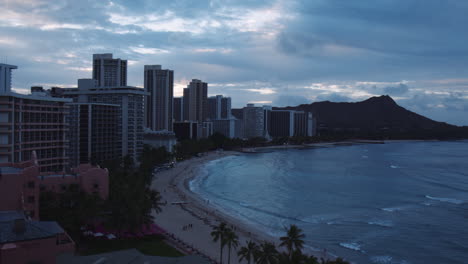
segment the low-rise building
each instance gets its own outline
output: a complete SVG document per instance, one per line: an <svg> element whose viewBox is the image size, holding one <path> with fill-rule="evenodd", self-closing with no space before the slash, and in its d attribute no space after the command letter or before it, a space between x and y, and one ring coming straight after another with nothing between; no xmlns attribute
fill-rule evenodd
<svg viewBox="0 0 468 264"><path fill-rule="evenodd" d="M25 162L15 163L0 163L0 192L2 196L0 200L0 211L23 211L26 216L32 219L39 219L39 201L40 189L61 192L67 185L74 184L79 185L81 189L88 193L94 193L98 195L103 199L107 199L109 192L109 175L108 170L93 166L89 164L82 164L76 168L67 173L55 173L51 172L47 173L40 173L40 166L38 163L35 152L33 152L31 160Z"/></svg>
<svg viewBox="0 0 468 264"><path fill-rule="evenodd" d="M21 211L0 211L0 264L31 263L54 264L58 255L66 253L73 254L75 247L75 243L57 222L29 220Z"/></svg>
<svg viewBox="0 0 468 264"><path fill-rule="evenodd" d="M145 131L143 143L151 146L155 148L163 147L167 150L165 151L171 152L173 151L173 147L175 146L177 142L175 133L171 131L153 131L148 129L146 130Z"/></svg>

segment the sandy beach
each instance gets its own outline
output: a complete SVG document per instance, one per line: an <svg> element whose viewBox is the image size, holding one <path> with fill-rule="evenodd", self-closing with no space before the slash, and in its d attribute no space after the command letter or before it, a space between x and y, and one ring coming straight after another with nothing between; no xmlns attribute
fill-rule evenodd
<svg viewBox="0 0 468 264"><path fill-rule="evenodd" d="M161 213L155 215L155 223L179 240L174 242L181 249L192 248L218 262L219 258L220 244L212 241L211 233L214 226L218 225L221 221L227 223L236 233L239 237L239 246L237 250L233 249L231 252L231 263L239 263L237 255L237 251L241 246L245 245L247 240L252 240L258 243L265 240L272 242L278 245L279 241L277 238L271 237L240 221L221 212L210 206L208 202L203 200L188 189L188 183L191 178L195 177L199 166L209 161L232 155L238 155L238 152L224 151L206 153L201 157L197 157L177 163L174 168L159 172L155 175L152 187L160 192L162 197L162 202L167 201L167 205L163 206ZM227 247L223 252L223 262L227 262ZM188 250L187 253L194 250Z"/></svg>

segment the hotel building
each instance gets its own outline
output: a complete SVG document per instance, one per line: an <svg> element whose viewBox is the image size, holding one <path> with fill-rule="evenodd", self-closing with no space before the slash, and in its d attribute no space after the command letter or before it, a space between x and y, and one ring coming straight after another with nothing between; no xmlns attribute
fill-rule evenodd
<svg viewBox="0 0 468 264"><path fill-rule="evenodd" d="M148 95L145 100L145 115L146 127L154 131L172 131L173 127L173 94L174 72L171 70L161 69L161 65L144 65L144 88Z"/></svg>
<svg viewBox="0 0 468 264"><path fill-rule="evenodd" d="M7 162L22 162L31 159L31 152L36 150L38 162L40 172L63 171L68 167L69 163L67 152L69 142L66 136L68 132L69 128L66 118L69 113L69 106L66 104L72 101L69 99L49 97L43 93L36 93L34 92L30 95L26 95L14 93L9 90L0 94L0 163Z"/></svg>

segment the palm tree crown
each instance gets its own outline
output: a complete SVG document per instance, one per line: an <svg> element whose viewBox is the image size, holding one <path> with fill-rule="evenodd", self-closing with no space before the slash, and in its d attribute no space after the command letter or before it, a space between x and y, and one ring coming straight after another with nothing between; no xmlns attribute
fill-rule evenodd
<svg viewBox="0 0 468 264"><path fill-rule="evenodd" d="M260 249L257 253L256 262L258 264L273 264L277 263L278 257L278 252L276 249L274 244L266 241L260 245Z"/></svg>
<svg viewBox="0 0 468 264"><path fill-rule="evenodd" d="M220 263L222 263L223 249L226 244L225 241L225 237L226 233L231 229L227 228L226 223L222 222L224 223L220 223L219 225L214 227L212 232L211 233L212 238L213 236L213 241L216 242L220 241Z"/></svg>
<svg viewBox="0 0 468 264"><path fill-rule="evenodd" d="M288 255L291 257L293 251L297 249L300 253L303 247L305 235L301 232L303 231L295 225L293 224L294 225L290 225L289 229L286 230L287 232L286 236L280 237L281 242L280 245L286 247L288 251Z"/></svg>
<svg viewBox="0 0 468 264"><path fill-rule="evenodd" d="M231 229L227 229L227 230L224 236L224 241L225 243L228 247L228 264L230 263L231 248L237 248L238 244L238 237Z"/></svg>
<svg viewBox="0 0 468 264"><path fill-rule="evenodd" d="M253 259L255 262L255 257L259 249L258 245L254 242L252 241L248 241L246 245L247 246L240 247L242 248L238 251L239 261L240 262L245 259L247 260L248 264L250 264Z"/></svg>

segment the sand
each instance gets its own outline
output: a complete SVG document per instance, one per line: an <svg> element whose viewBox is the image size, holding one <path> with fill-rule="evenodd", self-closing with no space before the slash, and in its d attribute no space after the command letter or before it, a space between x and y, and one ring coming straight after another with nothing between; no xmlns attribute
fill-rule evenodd
<svg viewBox="0 0 468 264"><path fill-rule="evenodd" d="M162 201L167 201L167 205L162 207L162 212L155 215L155 223L171 234L181 242L173 241L174 246L177 242L178 249L192 247L204 255L219 263L220 246L219 242L214 243L210 234L214 226L218 225L221 221L225 223L234 230L239 237L239 248L231 250L231 264L239 263L237 255L237 251L240 247L245 245L247 240L251 240L260 243L265 240L275 243L275 245L279 245L279 239L269 236L257 229L239 220L222 213L198 196L190 191L188 187L188 181L197 175L198 167L209 161L231 155L238 155L238 152L224 151L206 153L201 157L197 157L177 163L174 168L156 173L151 187L157 190L161 193ZM227 262L228 250L226 246L223 252L223 262ZM185 204L172 204L182 202Z"/></svg>

